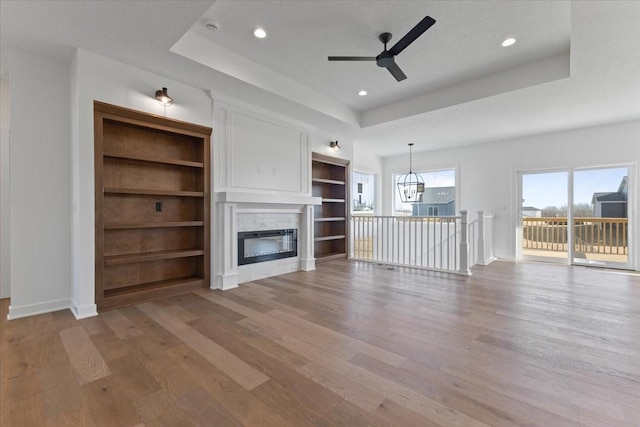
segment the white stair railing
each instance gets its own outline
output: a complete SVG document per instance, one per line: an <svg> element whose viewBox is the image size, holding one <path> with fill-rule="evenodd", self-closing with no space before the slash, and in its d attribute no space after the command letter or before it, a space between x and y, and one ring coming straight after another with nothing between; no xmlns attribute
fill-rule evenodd
<svg viewBox="0 0 640 427"><path fill-rule="evenodd" d="M461 211L461 215L453 217L419 217L355 215L351 217L350 246L351 250L350 257L354 259L393 265L404 266L471 275L470 267L487 259L487 250L481 252L479 245L482 239L484 248L489 247L486 236L486 220L479 219L469 224L467 211Z"/></svg>
<svg viewBox="0 0 640 427"><path fill-rule="evenodd" d="M399 265L455 272L459 266L459 252L458 245L460 233L460 217L409 217L387 216L353 216L351 224L351 258L393 265Z"/></svg>

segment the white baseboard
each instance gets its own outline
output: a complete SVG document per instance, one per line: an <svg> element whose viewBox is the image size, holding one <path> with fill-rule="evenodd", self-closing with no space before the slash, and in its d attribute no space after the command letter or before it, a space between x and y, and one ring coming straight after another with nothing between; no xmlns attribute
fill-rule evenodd
<svg viewBox="0 0 640 427"><path fill-rule="evenodd" d="M10 320L36 315L43 314L66 309L70 309L71 305L71 301L68 299L61 299L59 300L49 301L41 303L32 304L20 306L16 306L10 305L7 319Z"/></svg>
<svg viewBox="0 0 640 427"><path fill-rule="evenodd" d="M488 260L480 261L477 263L478 265L487 266L489 265L498 259L497 257L490 257Z"/></svg>
<svg viewBox="0 0 640 427"><path fill-rule="evenodd" d="M76 319L78 320L90 317L97 316L97 308L96 304L91 304L83 306L79 306L73 302L70 308Z"/></svg>
<svg viewBox="0 0 640 427"><path fill-rule="evenodd" d="M239 287L238 286L238 273L230 273L225 275L218 275L216 282L217 287L211 287L211 289L227 290Z"/></svg>
<svg viewBox="0 0 640 427"><path fill-rule="evenodd" d="M315 263L316 259L314 258L310 258L312 259L304 260L300 260L299 262L299 266L300 270L305 271L310 271L315 270L316 266Z"/></svg>

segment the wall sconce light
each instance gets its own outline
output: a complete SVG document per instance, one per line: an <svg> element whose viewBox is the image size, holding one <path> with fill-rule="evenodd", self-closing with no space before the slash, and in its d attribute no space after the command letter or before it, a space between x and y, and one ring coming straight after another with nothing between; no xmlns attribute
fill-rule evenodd
<svg viewBox="0 0 640 427"><path fill-rule="evenodd" d="M173 98L170 97L167 92L167 88L163 87L161 90L157 90L155 96L158 101L165 107L169 106L173 104Z"/></svg>
<svg viewBox="0 0 640 427"><path fill-rule="evenodd" d="M336 141L332 141L330 142L330 146L334 151L338 151L342 148L339 145L337 140Z"/></svg>

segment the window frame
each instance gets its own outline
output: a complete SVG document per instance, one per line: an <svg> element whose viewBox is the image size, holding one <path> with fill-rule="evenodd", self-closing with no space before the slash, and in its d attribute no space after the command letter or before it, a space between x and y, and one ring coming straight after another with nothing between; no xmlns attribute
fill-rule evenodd
<svg viewBox="0 0 640 427"><path fill-rule="evenodd" d="M378 210L378 198L380 197L378 193L378 173L362 170L354 170L351 177L352 179L352 186L351 190L352 194L350 202L351 214L354 215L375 215ZM357 191L357 186L358 182L356 176L358 175L356 174L365 175L371 178L371 184L373 188L372 194L373 198L370 204L372 209L369 211L359 210L361 211L356 211L355 201L359 193Z"/></svg>
<svg viewBox="0 0 640 427"><path fill-rule="evenodd" d="M459 196L460 192L459 183L459 170L457 165L455 166L450 166L427 168L417 167L419 168L414 168L415 172L421 175L425 180L425 188L433 188L428 185L429 179L425 176L436 173L452 171L454 183L454 212L452 216L457 216L460 209L460 200ZM413 214L407 215L399 214L396 208L399 202L399 196L397 186L397 178L407 172L392 172L391 177L392 192L391 203L391 216L413 216ZM439 217L439 207L437 206L431 208L437 208L437 214L427 216ZM442 187L446 185L439 185L436 187ZM400 205L411 205L409 204L404 204L400 203Z"/></svg>

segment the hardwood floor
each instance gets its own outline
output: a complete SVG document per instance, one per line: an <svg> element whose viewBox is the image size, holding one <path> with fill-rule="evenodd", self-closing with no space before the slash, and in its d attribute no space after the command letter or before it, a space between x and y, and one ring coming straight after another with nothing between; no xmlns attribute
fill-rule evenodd
<svg viewBox="0 0 640 427"><path fill-rule="evenodd" d="M0 348L1 402L0 426L333 426L640 426L640 275L588 268L505 262L474 268L471 278L342 260L321 264L316 271L293 273L241 285L238 289L223 292L206 290L106 312L78 322L68 310L6 322L7 300L0 302Z"/></svg>

